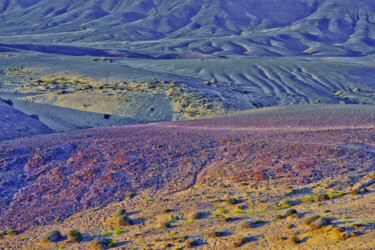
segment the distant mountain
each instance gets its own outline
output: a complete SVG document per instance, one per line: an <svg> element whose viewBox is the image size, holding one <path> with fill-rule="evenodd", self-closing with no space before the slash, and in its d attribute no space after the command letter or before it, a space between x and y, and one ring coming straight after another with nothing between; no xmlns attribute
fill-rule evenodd
<svg viewBox="0 0 375 250"><path fill-rule="evenodd" d="M63 0L56 1L44 0L0 0L0 43L49 44L71 44L83 46L121 48L130 49L138 53L155 54L190 54L194 53L220 56L237 55L279 56L298 55L356 56L374 54L375 36L375 1L371 0L201 0Z"/></svg>

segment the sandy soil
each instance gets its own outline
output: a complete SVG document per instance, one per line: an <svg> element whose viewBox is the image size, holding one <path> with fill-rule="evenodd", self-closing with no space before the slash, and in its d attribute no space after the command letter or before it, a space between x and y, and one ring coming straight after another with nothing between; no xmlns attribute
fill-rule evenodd
<svg viewBox="0 0 375 250"><path fill-rule="evenodd" d="M190 249L232 249L237 247L244 249L370 249L374 247L375 212L374 133L373 107L335 105L331 106L321 107L282 107L255 111L235 117L181 122L94 129L19 141L2 143L2 161L7 168L2 177L7 185L12 185L16 195L8 210L1 213L16 225L29 226L17 236L5 235L0 240L0 247L7 249L89 249L93 238L106 237L117 241L115 249ZM55 243L42 243L43 236L50 230L59 230L64 235L73 229L81 231L84 237L81 242L75 243L63 238ZM114 213L121 208L125 208L133 224L128 226L118 226ZM22 184L22 172L29 179L28 186L21 187L14 182L8 182L7 177L16 174ZM322 217L311 224L307 222L314 214ZM7 156L10 150L18 156L16 162ZM30 228L30 216L41 221ZM82 195L74 196L76 190L86 190ZM2 202L11 197L2 194ZM195 219L190 216L196 211ZM37 205L43 199L45 204ZM169 226L161 225L169 221Z"/></svg>

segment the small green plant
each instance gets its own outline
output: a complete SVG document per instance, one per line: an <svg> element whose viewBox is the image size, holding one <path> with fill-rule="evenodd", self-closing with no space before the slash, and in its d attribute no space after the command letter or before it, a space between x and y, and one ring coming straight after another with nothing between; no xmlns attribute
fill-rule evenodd
<svg viewBox="0 0 375 250"><path fill-rule="evenodd" d="M177 219L177 217L175 216L171 216L171 217L168 222L171 223L175 222Z"/></svg>
<svg viewBox="0 0 375 250"><path fill-rule="evenodd" d="M343 196L345 193L341 191L337 193L329 193L327 194L330 199L333 199L334 198Z"/></svg>
<svg viewBox="0 0 375 250"><path fill-rule="evenodd" d="M121 229L119 229L115 231L114 234L116 235L120 235L124 233L125 232Z"/></svg>
<svg viewBox="0 0 375 250"><path fill-rule="evenodd" d="M108 236L112 235L111 234L111 232L109 231L107 231L103 233L103 235Z"/></svg>
<svg viewBox="0 0 375 250"><path fill-rule="evenodd" d="M229 213L229 210L225 208L219 208L219 210L222 214L226 214Z"/></svg>
<svg viewBox="0 0 375 250"><path fill-rule="evenodd" d="M289 205L286 205L284 206L276 207L276 210L280 210L287 209L293 206Z"/></svg>
<svg viewBox="0 0 375 250"><path fill-rule="evenodd" d="M314 202L314 198L311 196L312 197L308 197L304 200L309 203L310 203L310 204Z"/></svg>
<svg viewBox="0 0 375 250"><path fill-rule="evenodd" d="M237 212L235 213L242 214L246 213L246 211L241 211L243 210L239 211L235 211Z"/></svg>
<svg viewBox="0 0 375 250"><path fill-rule="evenodd" d="M108 244L109 247L116 247L116 243L117 243L120 241L118 239L112 240L114 241L110 240L110 242Z"/></svg>
<svg viewBox="0 0 375 250"><path fill-rule="evenodd" d="M146 197L145 202L151 202L153 200L151 198L147 198Z"/></svg>

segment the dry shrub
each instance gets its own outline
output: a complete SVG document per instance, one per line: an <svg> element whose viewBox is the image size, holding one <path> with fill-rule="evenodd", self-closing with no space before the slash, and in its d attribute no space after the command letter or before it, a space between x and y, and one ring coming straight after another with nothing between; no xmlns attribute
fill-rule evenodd
<svg viewBox="0 0 375 250"><path fill-rule="evenodd" d="M110 245L111 240L107 238L94 238L96 239L92 240L88 248L90 250L103 250L108 249L109 243Z"/></svg>
<svg viewBox="0 0 375 250"><path fill-rule="evenodd" d="M129 226L133 224L132 220L126 215L122 215L117 218L117 222L119 226Z"/></svg>
<svg viewBox="0 0 375 250"><path fill-rule="evenodd" d="M57 230L52 230L54 231L51 231L44 235L43 239L41 240L45 243L50 243L59 241L62 237L61 232Z"/></svg>

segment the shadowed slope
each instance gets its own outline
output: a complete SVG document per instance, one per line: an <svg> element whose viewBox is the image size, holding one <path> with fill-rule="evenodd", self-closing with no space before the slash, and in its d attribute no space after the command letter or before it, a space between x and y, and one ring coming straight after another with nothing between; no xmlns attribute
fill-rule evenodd
<svg viewBox="0 0 375 250"><path fill-rule="evenodd" d="M30 136L42 134L49 134L53 132L52 130L42 123L38 121L38 116L29 116L10 106L1 100L0 101L0 141L9 140L17 138Z"/></svg>

